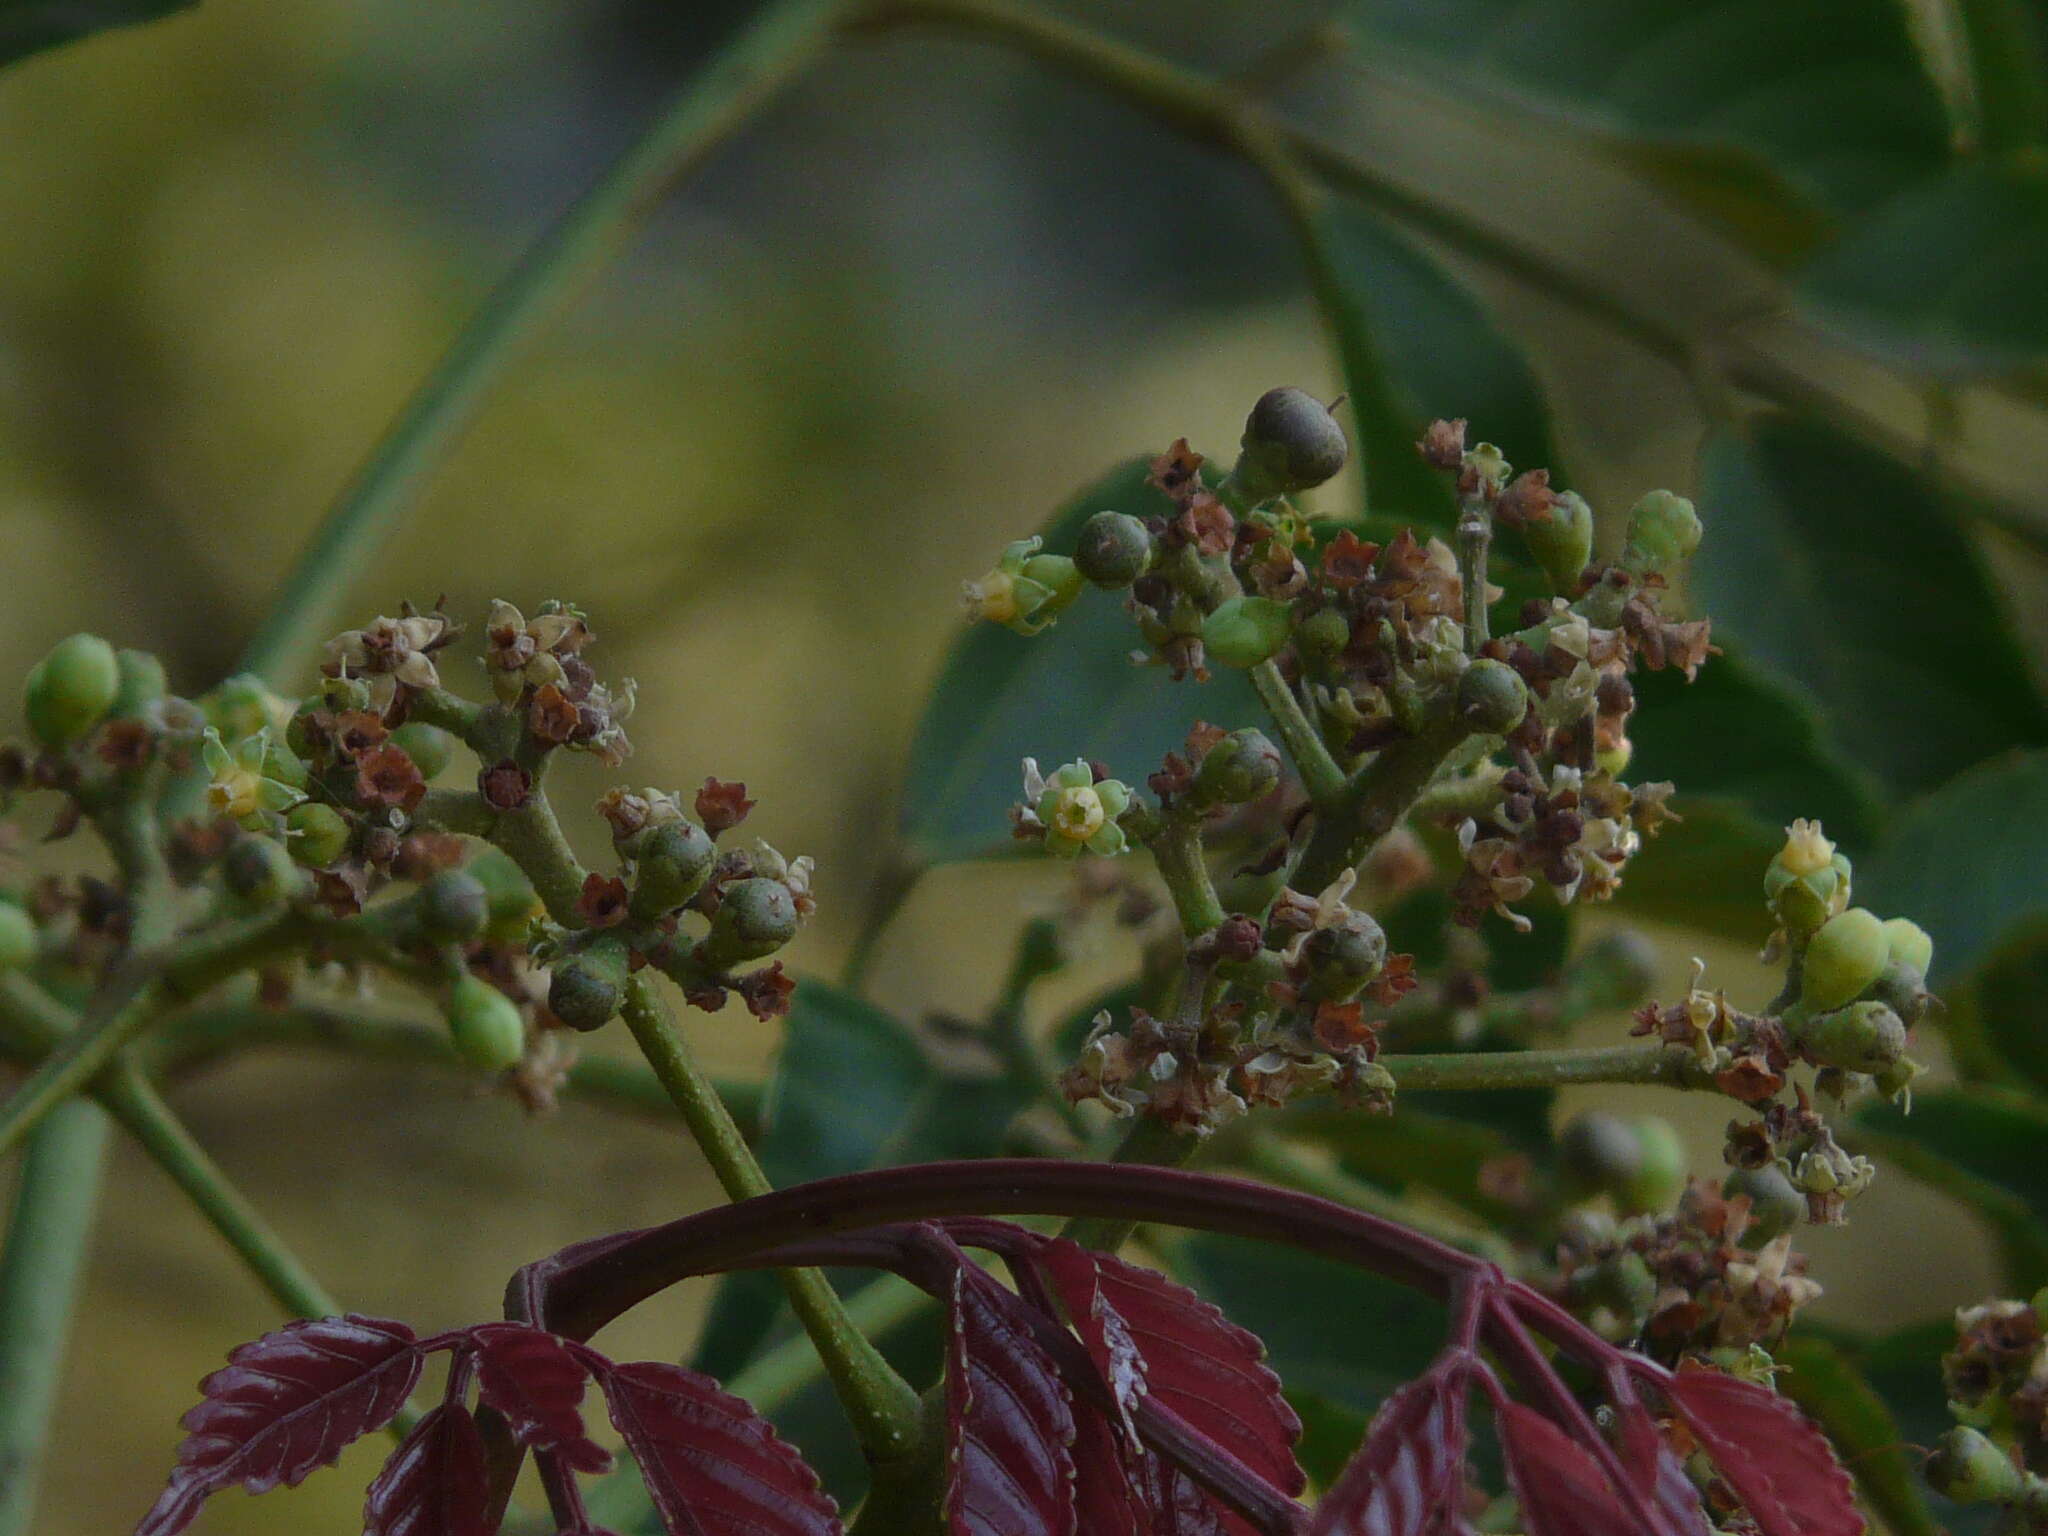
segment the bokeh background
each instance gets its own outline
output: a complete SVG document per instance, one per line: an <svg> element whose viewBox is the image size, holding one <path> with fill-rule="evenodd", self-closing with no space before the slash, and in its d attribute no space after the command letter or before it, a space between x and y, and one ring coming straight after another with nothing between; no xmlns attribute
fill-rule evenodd
<svg viewBox="0 0 2048 1536"><path fill-rule="evenodd" d="M1249 172L1010 51L916 30L838 50L676 195L626 255L530 348L344 608L361 618L445 593L452 612L566 596L594 615L602 671L640 681L633 783L742 777L760 802L748 829L818 859L821 911L791 963L832 975L890 840L899 775L922 702L959 627L956 586L1112 461L1183 436L1227 458L1248 402L1274 383L1344 389L1284 226ZM329 499L499 274L753 6L728 0L422 6L391 0L209 0L173 19L38 56L0 76L0 676L15 677L57 637L83 627L164 655L176 686L196 692L231 666ZM333 1290L356 1307L433 1327L487 1315L514 1266L577 1236L669 1217L712 1198L704 1167L677 1131L571 1104L546 1120L426 1070L268 1053L178 1087L177 1107ZM1332 56L1295 61L1276 100L1397 177L1536 240L1561 263L1677 320L1748 312L1746 336L1907 437L1924 427L1925 380L1778 320L1770 261L1585 136L1479 106L1440 84ZM64 1536L124 1529L154 1496L194 1381L272 1318L268 1303L141 1155L122 1147L112 1161L37 1529ZM1429 244L1532 361L1580 489L1611 510L1653 484L1693 490L1703 421L1691 379L1498 268ZM1808 1233L1824 1318L1851 1325L1938 1314L1997 1287L1988 1244L1970 1219L1888 1173L1843 1230ZM958 867L929 877L880 951L874 993L907 1013L985 1005L1017 919L1053 893L1044 871ZM1958 384L1944 450L2020 510L1963 524L2039 670L2048 647L2039 428L2024 398ZM1289 0L1075 0L1060 11L1207 71L1229 72L1323 21L1328 7ZM198 1527L212 1533L349 1530L376 1447L289 1495L220 1498ZM1750 945L1654 925L1667 995L1699 952L1733 991L1764 988ZM689 1025L721 1068L760 1072L775 1038L733 1010ZM621 1326L620 1352L682 1353L702 1298L686 1296ZM1600 1102L1673 1114L1711 1173L1726 1106L1616 1093ZM1110 945L1061 994L1076 998L1129 959ZM568 776L571 805L602 782L580 764Z"/></svg>

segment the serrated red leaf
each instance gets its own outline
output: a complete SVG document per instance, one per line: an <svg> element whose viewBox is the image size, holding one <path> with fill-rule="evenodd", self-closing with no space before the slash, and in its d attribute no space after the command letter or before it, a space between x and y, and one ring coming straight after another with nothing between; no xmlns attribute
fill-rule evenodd
<svg viewBox="0 0 2048 1536"><path fill-rule="evenodd" d="M945 1514L953 1536L1069 1536L1076 1530L1075 1469L1070 1450L1076 1431L1068 1395L1052 1362L1023 1321L1010 1314L1023 1304L981 1272L965 1266L954 1274L950 1288L945 1383L949 1438Z"/></svg>
<svg viewBox="0 0 2048 1536"><path fill-rule="evenodd" d="M1850 1479L1823 1435L1795 1405L1766 1388L1717 1371L1685 1370L1664 1382L1666 1395L1765 1536L1861 1536L1867 1527L1854 1502Z"/></svg>
<svg viewBox="0 0 2048 1536"><path fill-rule="evenodd" d="M462 1403L445 1403L426 1414L393 1453L367 1491L364 1512L364 1536L489 1536L489 1485L483 1441L470 1412Z"/></svg>
<svg viewBox="0 0 2048 1536"><path fill-rule="evenodd" d="M1593 1457L1559 1428L1526 1404L1509 1402L1496 1415L1506 1466L1520 1506L1526 1536L1642 1536Z"/></svg>
<svg viewBox="0 0 2048 1536"><path fill-rule="evenodd" d="M1713 1536L1698 1492L1680 1460L1640 1403L1631 1402L1621 1410L1620 1431L1622 1459L1659 1521L1659 1536Z"/></svg>
<svg viewBox="0 0 2048 1536"><path fill-rule="evenodd" d="M1364 1442L1317 1508L1308 1536L1430 1536L1463 1530L1466 1447L1464 1399L1467 1390L1463 1373L1434 1370L1390 1395L1378 1408Z"/></svg>
<svg viewBox="0 0 2048 1536"><path fill-rule="evenodd" d="M232 1351L227 1366L209 1375L200 1385L203 1398L181 1421L188 1433L167 1487L137 1528L136 1536L171 1536L187 1526L210 1495L238 1483L253 1494L296 1484L321 1465L331 1464L350 1442L383 1426L401 1409L419 1374L423 1358L412 1330L400 1322L351 1314L345 1317L298 1321Z"/></svg>
<svg viewBox="0 0 2048 1536"><path fill-rule="evenodd" d="M1046 1243L1036 1257L1097 1365L1116 1388L1125 1364L1120 1337L1135 1349L1145 1392L1290 1497L1306 1487L1306 1477L1292 1454L1301 1424L1282 1394L1278 1377L1263 1364L1264 1347L1253 1334L1229 1322L1220 1310L1168 1277L1061 1239ZM1237 1533L1253 1530L1241 1515L1217 1507L1224 1530Z"/></svg>
<svg viewBox="0 0 2048 1536"><path fill-rule="evenodd" d="M744 1532L748 1536L837 1536L841 1529L835 1503L820 1491L816 1474L744 1400L723 1391L709 1378L676 1365L644 1361L595 1370L613 1422L637 1462L654 1507L671 1536L715 1536Z"/></svg>
<svg viewBox="0 0 2048 1536"><path fill-rule="evenodd" d="M521 1324L507 1323L478 1326L469 1335L477 1351L479 1398L503 1414L520 1445L557 1448L571 1468L596 1474L609 1468L610 1455L586 1437L580 1407L589 1377L588 1368L573 1350L555 1335Z"/></svg>

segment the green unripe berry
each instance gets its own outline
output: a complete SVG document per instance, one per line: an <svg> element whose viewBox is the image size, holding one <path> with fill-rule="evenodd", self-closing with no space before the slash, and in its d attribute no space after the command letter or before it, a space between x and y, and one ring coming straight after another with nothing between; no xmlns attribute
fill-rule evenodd
<svg viewBox="0 0 2048 1536"><path fill-rule="evenodd" d="M1474 732L1489 735L1505 734L1520 723L1527 711L1529 700L1528 689L1519 674L1508 664L1489 658L1481 658L1472 662L1458 682L1457 708L1460 719Z"/></svg>
<svg viewBox="0 0 2048 1536"><path fill-rule="evenodd" d="M1354 912L1347 920L1313 932L1302 950L1309 968L1311 996L1318 1001L1326 999L1340 1001L1350 998L1383 970L1388 950L1387 938L1379 923L1367 914Z"/></svg>
<svg viewBox="0 0 2048 1536"><path fill-rule="evenodd" d="M1793 1033L1794 1044L1815 1061L1855 1072L1876 1073L1899 1061L1906 1049L1906 1027L1896 1012L1888 1006L1875 1000L1856 1003L1806 1019Z"/></svg>
<svg viewBox="0 0 2048 1536"><path fill-rule="evenodd" d="M221 865L222 877L229 891L246 903L267 904L286 898L297 890L303 877L285 848L267 836L251 835L237 838L227 851Z"/></svg>
<svg viewBox="0 0 2048 1536"><path fill-rule="evenodd" d="M1245 496L1255 502L1311 488L1336 476L1348 461L1349 445L1342 428L1326 405L1307 392L1290 386L1267 391L1256 403L1248 416L1241 440L1242 453L1231 475Z"/></svg>
<svg viewBox="0 0 2048 1536"><path fill-rule="evenodd" d="M462 869L449 869L438 872L421 885L416 900L421 930L428 939L443 943L463 943L482 937L490 917L490 896L484 885L474 874Z"/></svg>
<svg viewBox="0 0 2048 1536"><path fill-rule="evenodd" d="M1890 941L1882 922L1866 908L1851 908L1832 917L1815 932L1806 949L1803 964L1800 1002L1808 1013L1837 1010L1860 995L1878 979L1890 956Z"/></svg>
<svg viewBox="0 0 2048 1536"><path fill-rule="evenodd" d="M1636 1174L1627 1181L1619 1196L1620 1206L1627 1212L1661 1212L1673 1207L1686 1186L1690 1158L1676 1129L1660 1117L1648 1116L1633 1120L1631 1127L1642 1153Z"/></svg>
<svg viewBox="0 0 2048 1536"><path fill-rule="evenodd" d="M1226 599L1204 619L1201 637L1208 658L1240 669L1255 666L1276 654L1288 640L1291 626L1289 605L1267 598L1240 594Z"/></svg>
<svg viewBox="0 0 2048 1536"><path fill-rule="evenodd" d="M1557 1140L1558 1169L1568 1192L1577 1199L1604 1193L1618 1196L1641 1172L1643 1157L1643 1145L1628 1122L1618 1116L1600 1111L1583 1111L1562 1127Z"/></svg>
<svg viewBox="0 0 2048 1536"><path fill-rule="evenodd" d="M339 859L348 849L351 831L348 821L337 809L325 804L309 802L293 808L285 815L286 847L295 861L308 868L324 868Z"/></svg>
<svg viewBox="0 0 2048 1536"><path fill-rule="evenodd" d="M464 973L451 986L446 1016L456 1051L465 1062L483 1072L499 1073L518 1065L525 1052L525 1024L517 1006L498 989L478 977Z"/></svg>
<svg viewBox="0 0 2048 1536"><path fill-rule="evenodd" d="M1147 571L1154 557L1156 541L1140 519L1115 511L1098 512L1083 526L1073 556L1074 565L1085 579L1106 590L1128 587Z"/></svg>
<svg viewBox="0 0 2048 1536"><path fill-rule="evenodd" d="M33 917L22 907L10 900L0 899L0 972L21 969L33 963L38 956L39 936Z"/></svg>
<svg viewBox="0 0 2048 1536"><path fill-rule="evenodd" d="M252 673L241 673L223 680L198 700L208 723L214 726L225 740L232 743L249 737L271 725L271 705L273 696L261 678Z"/></svg>
<svg viewBox="0 0 2048 1536"><path fill-rule="evenodd" d="M1634 1251L1625 1249L1609 1255L1594 1267L1580 1291L1586 1301L1605 1306L1622 1318L1636 1324L1647 1317L1655 1301L1659 1286L1644 1258Z"/></svg>
<svg viewBox="0 0 2048 1536"><path fill-rule="evenodd" d="M453 735L440 727L420 721L409 721L391 732L390 741L407 753L425 780L431 781L445 769L452 759L455 743Z"/></svg>
<svg viewBox="0 0 2048 1536"><path fill-rule="evenodd" d="M1024 560L1019 579L1019 591L1040 591L1044 594L1032 606L1032 617L1047 620L1072 604L1085 588L1084 578L1073 558L1055 554L1034 554Z"/></svg>
<svg viewBox="0 0 2048 1536"><path fill-rule="evenodd" d="M1633 1007L1649 995L1655 985L1658 959L1654 944L1635 929L1617 929L1596 938L1570 963L1567 975L1569 1000L1574 1013Z"/></svg>
<svg viewBox="0 0 2048 1536"><path fill-rule="evenodd" d="M589 947L556 962L551 968L548 1008L566 1025L583 1032L599 1029L617 1013L629 973L628 959L623 944L601 939Z"/></svg>
<svg viewBox="0 0 2048 1536"><path fill-rule="evenodd" d="M1931 997L1925 986L1921 972L1894 959L1887 964L1871 990L1871 995L1878 1001L1892 1008L1909 1028L1917 1026L1926 1013Z"/></svg>
<svg viewBox="0 0 2048 1536"><path fill-rule="evenodd" d="M117 652L117 690L110 712L117 717L133 717L139 715L150 705L164 698L168 692L168 678L162 663L151 653L135 649L123 649Z"/></svg>
<svg viewBox="0 0 2048 1536"><path fill-rule="evenodd" d="M762 958L787 944L799 927L799 916L791 890L781 881L757 877L727 883L722 889L720 903L705 943L716 967L722 969L741 961Z"/></svg>
<svg viewBox="0 0 2048 1536"><path fill-rule="evenodd" d="M483 885L489 901L489 921L485 937L498 943L524 943L531 920L543 910L532 885L515 861L500 849L487 847L465 866L468 873Z"/></svg>
<svg viewBox="0 0 2048 1536"><path fill-rule="evenodd" d="M1580 579L1591 559L1594 536L1594 518L1588 502L1574 491L1559 491L1545 518L1533 518L1522 526L1522 536L1533 557L1544 571L1554 591L1567 597L1576 592Z"/></svg>
<svg viewBox="0 0 2048 1536"><path fill-rule="evenodd" d="M2009 1503L2020 1497L2024 1478L2009 1453L1973 1427L1959 1426L1950 1429L1938 1441L1923 1470L1927 1482L1938 1492L1959 1503Z"/></svg>
<svg viewBox="0 0 2048 1536"><path fill-rule="evenodd" d="M80 633L61 641L31 669L25 684L25 709L30 732L45 748L62 749L84 736L107 715L119 692L119 666L115 651L107 641L95 635Z"/></svg>
<svg viewBox="0 0 2048 1536"><path fill-rule="evenodd" d="M1297 648L1310 657L1325 658L1337 655L1347 647L1351 638L1351 622L1347 615L1336 607L1324 607L1304 619L1295 627L1294 640Z"/></svg>
<svg viewBox="0 0 2048 1536"><path fill-rule="evenodd" d="M636 843L636 872L630 907L635 916L652 919L680 907L700 891L716 862L717 850L709 834L693 821L681 820L645 828Z"/></svg>
<svg viewBox="0 0 2048 1536"><path fill-rule="evenodd" d="M1885 919L1883 926L1889 947L1888 958L1893 963L1909 967L1924 977L1931 968L1934 941L1919 925L1906 918Z"/></svg>
<svg viewBox="0 0 2048 1536"><path fill-rule="evenodd" d="M1704 530L1691 500L1660 489L1647 494L1630 510L1625 537L1625 564L1636 570L1669 570L1696 552Z"/></svg>
<svg viewBox="0 0 2048 1536"><path fill-rule="evenodd" d="M1196 773L1195 788L1198 796L1208 803L1238 805L1262 798L1279 785L1283 758L1272 742L1255 727L1234 731L1215 744L1204 757Z"/></svg>
<svg viewBox="0 0 2048 1536"><path fill-rule="evenodd" d="M1793 1229L1806 1217L1808 1206L1806 1197L1798 1190L1782 1167L1775 1161L1762 1168L1735 1168L1724 1182L1723 1193L1725 1197L1748 1196L1752 1221L1744 1231L1742 1242L1745 1247L1756 1248Z"/></svg>
<svg viewBox="0 0 2048 1536"><path fill-rule="evenodd" d="M262 762L262 775L267 778L295 789L305 789L309 781L309 772L303 760L282 740L273 738L266 741Z"/></svg>

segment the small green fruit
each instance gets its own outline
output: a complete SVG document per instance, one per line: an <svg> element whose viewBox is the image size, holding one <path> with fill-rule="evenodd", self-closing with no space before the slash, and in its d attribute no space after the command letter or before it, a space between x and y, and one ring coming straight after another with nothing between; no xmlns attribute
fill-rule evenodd
<svg viewBox="0 0 2048 1536"><path fill-rule="evenodd" d="M1660 489L1646 494L1631 510L1626 528L1624 564L1635 570L1670 570L1695 553L1702 538L1702 525L1691 500Z"/></svg>
<svg viewBox="0 0 2048 1536"><path fill-rule="evenodd" d="M1630 1124L1642 1153L1636 1175L1629 1179L1620 1193L1619 1203L1625 1212L1663 1212L1673 1207L1686 1186L1689 1167L1688 1152L1674 1127L1660 1117L1648 1116L1636 1119Z"/></svg>
<svg viewBox="0 0 2048 1536"><path fill-rule="evenodd" d="M1354 911L1347 920L1313 932L1302 950L1309 968L1311 997L1317 1000L1341 1001L1349 998L1383 971L1388 949L1387 937L1378 922L1367 914Z"/></svg>
<svg viewBox="0 0 2048 1536"><path fill-rule="evenodd" d="M1909 967L1924 977L1931 968L1934 941L1919 925L1906 918L1893 918L1885 921L1883 927L1889 947L1888 957L1891 962Z"/></svg>
<svg viewBox="0 0 2048 1536"><path fill-rule="evenodd" d="M1906 1027L1896 1012L1884 1003L1872 1000L1856 1003L1806 1019L1793 1033L1794 1043L1816 1062L1854 1072L1877 1073L1899 1061L1906 1049Z"/></svg>
<svg viewBox="0 0 2048 1536"><path fill-rule="evenodd" d="M428 939L442 943L463 943L482 937L490 916L490 896L483 883L472 873L458 868L437 872L421 886L416 898L421 930Z"/></svg>
<svg viewBox="0 0 2048 1536"><path fill-rule="evenodd" d="M1755 1248L1796 1227L1807 1215L1807 1200L1776 1161L1763 1168L1735 1168L1724 1182L1723 1193L1725 1197L1748 1196L1752 1220L1742 1237L1743 1247Z"/></svg>
<svg viewBox="0 0 2048 1536"><path fill-rule="evenodd" d="M1481 658L1472 662L1458 682L1457 705L1459 717L1472 732L1489 735L1503 735L1520 723L1528 709L1529 692L1520 675L1506 663L1488 658Z"/></svg>
<svg viewBox="0 0 2048 1536"><path fill-rule="evenodd" d="M167 675L161 662L153 654L135 649L122 649L117 654L118 681L116 694L110 713L123 718L138 716L149 706L165 697L168 691Z"/></svg>
<svg viewBox="0 0 2048 1536"><path fill-rule="evenodd" d="M1544 571L1554 591L1563 596L1573 596L1592 555L1595 522L1588 502L1574 491L1559 492L1546 517L1533 519L1524 525L1521 533L1529 550Z"/></svg>
<svg viewBox="0 0 2048 1536"><path fill-rule="evenodd" d="M1253 667L1275 655L1288 640L1291 626L1289 605L1260 596L1240 595L1226 599L1203 620L1202 640L1208 658L1239 669Z"/></svg>
<svg viewBox="0 0 2048 1536"><path fill-rule="evenodd" d="M1282 757L1271 741L1257 728L1243 728L1227 735L1206 753L1196 774L1195 789L1200 798L1212 804L1244 804L1263 797L1277 787L1281 777Z"/></svg>
<svg viewBox="0 0 2048 1536"><path fill-rule="evenodd" d="M1562 1128L1557 1139L1558 1168L1569 1193L1577 1199L1604 1193L1618 1196L1641 1173L1644 1153L1641 1140L1627 1121L1610 1113L1590 1109L1577 1115Z"/></svg>
<svg viewBox="0 0 2048 1536"><path fill-rule="evenodd" d="M61 641L31 669L25 684L25 710L30 731L43 746L60 750L83 737L107 715L119 692L119 666L115 651L107 641L95 635L80 633Z"/></svg>
<svg viewBox="0 0 2048 1536"><path fill-rule="evenodd" d="M1257 401L1247 419L1241 442L1242 453L1231 475L1249 501L1260 502L1314 487L1332 478L1344 468L1350 449L1342 428L1327 406L1303 389L1284 387L1269 391Z"/></svg>
<svg viewBox="0 0 2048 1536"><path fill-rule="evenodd" d="M1343 611L1334 607L1324 607L1304 619L1295 627L1294 640L1297 648L1308 656L1325 658L1337 655L1347 647L1351 638L1351 621Z"/></svg>
<svg viewBox="0 0 2048 1536"><path fill-rule="evenodd" d="M791 890L780 881L757 877L726 883L721 892L721 900L705 943L716 968L723 969L741 961L761 958L780 948L796 935L800 920Z"/></svg>
<svg viewBox="0 0 2048 1536"><path fill-rule="evenodd" d="M0 972L21 969L33 963L37 957L39 948L38 930L32 916L23 908L11 900L0 899Z"/></svg>
<svg viewBox="0 0 2048 1536"><path fill-rule="evenodd" d="M1938 1492L1959 1503L2007 1503L2016 1500L2022 1491L2023 1476L2010 1455L1978 1430L1963 1426L1953 1427L1939 1439L1923 1470L1927 1482Z"/></svg>
<svg viewBox="0 0 2048 1536"><path fill-rule="evenodd" d="M1615 929L1592 940L1568 967L1567 978L1569 1002L1575 1015L1595 1010L1632 1008L1649 996L1656 982L1658 955L1653 943L1637 929Z"/></svg>
<svg viewBox="0 0 2048 1536"><path fill-rule="evenodd" d="M308 868L323 868L332 864L348 850L351 833L350 824L339 811L329 805L309 802L293 808L285 815L286 847L295 861Z"/></svg>
<svg viewBox="0 0 2048 1536"><path fill-rule="evenodd" d="M651 826L643 831L636 843L636 872L630 907L635 916L652 919L682 906L701 890L716 861L717 850L707 831L688 819Z"/></svg>
<svg viewBox="0 0 2048 1536"><path fill-rule="evenodd" d="M391 732L390 742L408 753L424 780L431 781L447 768L453 756L455 738L445 729L420 721L409 721Z"/></svg>
<svg viewBox="0 0 2048 1536"><path fill-rule="evenodd" d="M246 903L261 905L282 900L295 892L304 878L285 848L267 836L250 835L237 838L227 851L222 861L222 877L229 891Z"/></svg>
<svg viewBox="0 0 2048 1536"><path fill-rule="evenodd" d="M1808 1013L1828 1012L1849 1003L1876 982L1890 957L1890 940L1880 919L1866 908L1851 908L1832 917L1815 932L1804 954L1800 1002Z"/></svg>
<svg viewBox="0 0 2048 1536"><path fill-rule="evenodd" d="M516 1005L499 990L478 977L464 973L455 980L450 989L447 1018L455 1048L464 1061L481 1071L499 1073L519 1064L525 1049L525 1023Z"/></svg>
<svg viewBox="0 0 2048 1536"><path fill-rule="evenodd" d="M617 1013L629 973L629 961L622 944L601 939L588 948L560 960L551 967L548 1007L566 1026L585 1032L599 1029Z"/></svg>
<svg viewBox="0 0 2048 1536"><path fill-rule="evenodd" d="M274 697L261 678L252 673L241 673L224 679L198 701L208 722L230 743L250 737L272 725L271 708Z"/></svg>
<svg viewBox="0 0 2048 1536"><path fill-rule="evenodd" d="M1115 590L1128 587L1148 570L1156 550L1152 534L1138 518L1110 510L1095 514L1082 528L1072 560L1082 576L1099 587Z"/></svg>
<svg viewBox="0 0 2048 1536"><path fill-rule="evenodd" d="M542 913L543 909L532 885L514 860L500 849L487 847L465 866L467 871L485 887L489 902L489 923L486 938L498 943L524 943L531 920Z"/></svg>

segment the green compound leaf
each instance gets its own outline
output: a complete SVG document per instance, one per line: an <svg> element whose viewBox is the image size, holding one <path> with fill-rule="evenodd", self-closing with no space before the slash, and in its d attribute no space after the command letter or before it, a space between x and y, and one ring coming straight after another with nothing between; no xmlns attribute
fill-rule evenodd
<svg viewBox="0 0 2048 1536"><path fill-rule="evenodd" d="M901 830L913 858L935 864L1002 854L1017 846L1008 834L1007 809L1021 797L1021 759L1034 756L1045 770L1077 758L1099 759L1128 782L1139 783L1200 719L1233 728L1264 719L1244 674L1220 666L1209 684L1173 683L1164 668L1134 665L1129 654L1142 643L1119 594L1089 590L1046 631L1028 639L992 624L976 624L954 644L914 737L902 797ZM1043 530L1049 552L1069 553L1085 520L1102 509L1142 516L1169 514L1171 504L1146 482L1149 460L1133 458L1081 492Z"/></svg>
<svg viewBox="0 0 2048 1536"><path fill-rule="evenodd" d="M2048 1165L2041 1156L2048 1143L2048 1102L2029 1094L1976 1085L1969 1089L1914 1094L1910 1115L1889 1102L1867 1105L1856 1115L1856 1146L1969 1206L1991 1227L1999 1243L2007 1288L2024 1296L2048 1281Z"/></svg>
<svg viewBox="0 0 2048 1536"><path fill-rule="evenodd" d="M2002 371L2037 361L2048 352L2048 167L2028 159L1994 165L1966 164L1905 191L1856 223L1807 269L1800 287L1810 309L1877 353L1918 369L1955 376Z"/></svg>
<svg viewBox="0 0 2048 1536"><path fill-rule="evenodd" d="M0 0L0 67L43 50L85 37L99 31L154 20L190 6L197 0Z"/></svg>
<svg viewBox="0 0 2048 1536"><path fill-rule="evenodd" d="M2007 754L1961 776L1909 806L1875 856L1860 862L1856 872L1856 900L1885 916L1909 916L1935 939L1932 979L1937 987L1965 976L2011 932L2039 924L2048 914L2048 765L2048 751Z"/></svg>
<svg viewBox="0 0 2048 1536"><path fill-rule="evenodd" d="M1814 217L1856 212L1946 163L1948 132L1942 103L1914 47L1903 6L1872 6L1856 0L1352 0L1347 13L1365 35L1376 65L1394 48L1471 100L1540 112L1585 131L1630 166L1767 255L1786 257L1811 244L1824 226Z"/></svg>
<svg viewBox="0 0 2048 1536"><path fill-rule="evenodd" d="M1435 418L1466 417L1472 440L1493 442L1518 468L1554 467L1549 411L1535 376L1520 352L1495 326L1485 307L1430 258L1357 203L1339 201L1324 210L1318 230L1330 280L1320 295L1337 340L1373 511L1424 529L1448 532L1456 516L1451 478L1421 461L1414 444Z"/></svg>
<svg viewBox="0 0 2048 1536"><path fill-rule="evenodd" d="M1740 642L1746 662L1793 695L1813 701L1837 755L1899 794L1925 791L1991 754L2016 746L2048 744L2048 717L1986 573L1942 501L1917 473L1814 422L1773 413L1741 433L1721 432L1710 441L1703 466L1701 509L1708 533L1693 564L1690 590L1719 631Z"/></svg>
<svg viewBox="0 0 2048 1536"><path fill-rule="evenodd" d="M1919 1457L1907 1450L1898 1424L1884 1399L1843 1352L1824 1340L1795 1332L1773 1351L1775 1359L1787 1369L1777 1382L1779 1390L1819 1424L1854 1477L1863 1502L1882 1519L1891 1536L1939 1536L1940 1528L1931 1512L1918 1469Z"/></svg>

